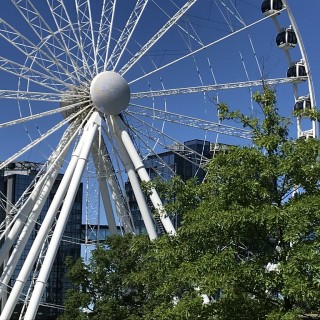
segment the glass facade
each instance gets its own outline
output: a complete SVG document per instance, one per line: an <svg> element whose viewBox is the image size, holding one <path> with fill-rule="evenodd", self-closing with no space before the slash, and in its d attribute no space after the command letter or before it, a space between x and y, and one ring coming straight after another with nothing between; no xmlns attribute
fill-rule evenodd
<svg viewBox="0 0 320 320"><path fill-rule="evenodd" d="M82 183L79 187L64 233L63 238L60 244L48 281L41 303L44 304L39 307L37 319L44 319L48 320L55 319L62 313L62 309L58 307L63 305L67 290L72 286L66 275L65 259L68 255L75 259L79 258L81 254L80 240L81 236L82 204ZM16 203L23 193L33 180L38 171L33 169L24 171L11 169L9 170L4 170L3 177L0 187L3 191L9 201ZM10 286L12 286L22 267L24 261L30 249L42 222L49 208L63 176L62 174L59 174L48 197L37 222L24 251L20 259L11 281ZM11 319L19 319L22 304L17 306L15 311ZM26 295L30 284L32 280L33 274L31 274L25 287L23 293L23 297ZM37 272L37 265L34 265L34 271ZM46 304L52 304L52 307L47 306Z"/></svg>
<svg viewBox="0 0 320 320"><path fill-rule="evenodd" d="M152 155L145 159L144 164L151 179L160 176L166 181L170 180L173 176L178 175L185 181L193 177L197 178L199 182L203 181L205 174L204 170L198 167L203 162L203 158L200 155L207 159L212 156L211 149L210 151L211 146L210 142L196 139L185 142L183 145L193 150L197 153L186 153L185 157L180 156L179 154L172 151L163 152L156 155ZM137 234L142 233L147 233L136 201L134 195L130 182L126 182L126 194L135 227L135 231ZM174 222L175 226L179 225L179 220L177 217ZM182 149L180 145L178 149ZM165 199L163 199L164 203Z"/></svg>

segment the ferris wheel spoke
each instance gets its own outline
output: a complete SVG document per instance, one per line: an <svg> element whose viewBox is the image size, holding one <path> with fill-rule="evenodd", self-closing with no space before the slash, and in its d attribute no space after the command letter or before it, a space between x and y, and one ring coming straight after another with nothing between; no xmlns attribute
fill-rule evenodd
<svg viewBox="0 0 320 320"><path fill-rule="evenodd" d="M192 162L191 157L196 156L198 160L199 158L203 159L203 164L209 160L199 153L193 150L179 141L151 125L145 121L131 114L131 117L147 129L144 131L139 129L139 133L145 136L149 141L153 141L160 144L165 150L169 150L177 154L186 160ZM138 131L134 127L129 128L134 132Z"/></svg>
<svg viewBox="0 0 320 320"><path fill-rule="evenodd" d="M107 68L110 64L113 70L115 70L130 40L135 29L138 24L146 6L149 0L138 0L136 3L134 8L125 26L122 31L120 36L109 58L107 64Z"/></svg>
<svg viewBox="0 0 320 320"><path fill-rule="evenodd" d="M26 22L34 32L42 43L44 47L50 55L52 62L52 67L57 70L50 71L56 73L61 78L65 78L66 74L74 84L78 82L81 79L68 71L57 57L58 56L57 51L62 51L62 45L56 34L50 27L42 15L33 4L30 0L11 0ZM59 46L49 41L53 39L58 42ZM53 53L52 48L54 51Z"/></svg>
<svg viewBox="0 0 320 320"><path fill-rule="evenodd" d="M108 37L106 49L104 62L104 66L103 70L105 71L107 68L107 62L109 58L109 54L111 42L113 30L114 21L115 15L115 11L117 3L117 0L113 0L112 6L110 21L109 19L108 24Z"/></svg>
<svg viewBox="0 0 320 320"><path fill-rule="evenodd" d="M154 132L153 134L151 130L149 133L145 131L138 131L132 128L132 130L136 136L139 136L139 139L142 139L159 144L163 147L165 151L170 151L175 154L192 164L199 168L204 169L205 164L209 161L207 158L191 149L182 143L169 137L162 137L158 139L154 137ZM164 165L164 161L160 160L162 167L169 167ZM169 144L171 143L175 140L174 144ZM148 154L150 156L150 150ZM159 176L160 172L157 172ZM169 170L172 171L172 169ZM159 168L161 171L160 167Z"/></svg>
<svg viewBox="0 0 320 320"><path fill-rule="evenodd" d="M32 141L27 145L10 157L4 161L0 164L0 170L4 168L11 162L15 160L27 151L34 147L47 138L62 127L85 111L85 109L84 109L74 114L72 114L60 122L36 139Z"/></svg>
<svg viewBox="0 0 320 320"><path fill-rule="evenodd" d="M135 54L119 71L119 74L123 76L131 67L141 59L149 49L156 44L159 39L161 39L164 34L168 31L169 31L172 26L174 26L179 19L195 4L197 0L188 0L185 5L181 7L175 15L156 33L140 50L140 51Z"/></svg>
<svg viewBox="0 0 320 320"><path fill-rule="evenodd" d="M105 34L109 34L110 21L113 9L113 0L109 1L105 0L103 0L103 2L101 10L101 14L98 28L98 32L95 51L97 56L98 62L98 67L99 67L97 71L98 72L102 71L100 67L100 61L102 65L102 67L104 67L105 61L105 50L106 52L105 43Z"/></svg>
<svg viewBox="0 0 320 320"><path fill-rule="evenodd" d="M74 99L79 97L79 95L78 94L66 93L57 93L35 92L30 91L14 90L0 90L0 99L26 100L31 101L37 101L56 102L73 101Z"/></svg>
<svg viewBox="0 0 320 320"><path fill-rule="evenodd" d="M235 9L232 9L228 6L226 5L225 1L218 0L224 10L226 11L224 13L223 11L219 5L218 6L217 0L216 0L214 1L219 11L226 23L229 27L232 32L236 30L234 30L234 25L231 20L230 15L237 21L241 23L240 24L244 26L246 25L243 20L240 16L235 7L231 2L231 6Z"/></svg>
<svg viewBox="0 0 320 320"><path fill-rule="evenodd" d="M143 148L146 149L146 155L143 160L147 160L151 158L150 157L154 158L151 162L155 162L155 166L150 167L150 169L154 171L157 175L165 180L169 178L167 177L163 177L164 172L163 169L164 167L169 173L170 171L170 177L172 177L176 175L176 173L171 166L166 163L154 150L155 147L158 143L158 139L161 139L160 138L153 140L153 146L151 146L147 143L145 138L150 136L146 135L146 136L138 130L133 129L133 130L135 134L135 138L139 140L140 150ZM143 145L141 148L141 144Z"/></svg>
<svg viewBox="0 0 320 320"><path fill-rule="evenodd" d="M75 108L84 104L88 104L88 107L92 107L94 105L90 104L87 103L89 103L89 99L88 101L83 101L69 105L51 110L44 112L21 118L11 121L3 123L0 123L0 129L6 127L23 123L48 116L58 113L62 112Z"/></svg>
<svg viewBox="0 0 320 320"><path fill-rule="evenodd" d="M46 75L41 72L15 62L8 59L4 57L0 57L0 70L7 72L16 76L17 77L23 78L53 91L59 92L63 89L65 89L66 85L63 81Z"/></svg>
<svg viewBox="0 0 320 320"><path fill-rule="evenodd" d="M96 45L95 49L97 60L98 69L97 72L103 72L106 68L106 59L108 48L110 45L111 37L110 30L113 23L114 14L116 2L116 0L112 0L108 1L107 0L103 0L100 19L98 24Z"/></svg>
<svg viewBox="0 0 320 320"><path fill-rule="evenodd" d="M131 99L144 98L158 97L163 96L170 96L180 94L187 94L203 92L207 92L221 90L226 90L240 88L259 86L268 85L273 85L287 83L292 83L298 81L303 81L307 80L307 77L286 77L288 78L267 79L241 82L221 84L217 84L204 86L193 87L172 89L142 92L138 93L131 93Z"/></svg>
<svg viewBox="0 0 320 320"><path fill-rule="evenodd" d="M92 17L90 4L90 0L75 0L75 4L77 15L77 19L79 31L79 42L81 45L81 50L86 54L86 58L85 62L88 73L93 77L93 71L95 70L97 74L97 60L94 31L92 23ZM90 67L90 60L93 60L94 69Z"/></svg>
<svg viewBox="0 0 320 320"><path fill-rule="evenodd" d="M88 67L87 59L84 52L71 19L65 6L64 1L60 0L47 0L47 3L51 11L51 14L53 18L57 28L59 31L59 35L63 44L63 51L70 52L71 62L72 66L75 72L79 72L81 74L86 78L90 76L89 72ZM79 56L73 52L77 49L81 56Z"/></svg>
<svg viewBox="0 0 320 320"><path fill-rule="evenodd" d="M61 73L59 71L57 76L54 76L52 69L52 65L56 64L52 57L48 56L41 48L33 43L24 36L5 21L2 19L0 19L0 36L11 45L24 54L26 58L32 60L32 62L41 68L43 74L48 74L58 82L62 81L60 78Z"/></svg>
<svg viewBox="0 0 320 320"><path fill-rule="evenodd" d="M231 9L233 13L237 20L239 20L239 21L242 25L246 25L245 21L244 20L238 10L237 7L236 3L232 2L234 1L229 0L230 4L232 8L233 9ZM229 8L228 10L230 10Z"/></svg>
<svg viewBox="0 0 320 320"><path fill-rule="evenodd" d="M233 32L226 35L199 48L192 51L187 54L172 61L141 76L129 82L129 85L134 83L142 79L171 66L185 59L197 54L202 51L231 37L258 24L265 20L269 19L271 17L276 15L285 10L287 10L284 8L280 10L267 17L264 17L249 24Z"/></svg>
<svg viewBox="0 0 320 320"><path fill-rule="evenodd" d="M187 30L183 27L181 25L178 20L176 24L176 25L180 30L181 31L189 38L195 41L198 45L203 46L203 44L202 42L197 35L195 36L192 34ZM170 16L159 4L154 2L154 3L159 9L160 10L169 18L170 18Z"/></svg>
<svg viewBox="0 0 320 320"><path fill-rule="evenodd" d="M206 120L183 115L170 112L163 110L142 106L134 104L131 104L130 108L126 111L129 115L142 116L147 118L156 119L162 121L175 123L180 125L194 127L206 131L210 131L228 135L230 135L246 139L251 139L252 135L251 131L244 129L238 128L217 123Z"/></svg>
<svg viewBox="0 0 320 320"><path fill-rule="evenodd" d="M91 8L90 0L86 0L88 1L88 16L90 23L90 32L92 41L91 45L93 53L94 67L95 73L92 74L98 74L99 70L98 65L98 56L96 44L94 30L93 23L93 19L92 15ZM89 38L90 40L90 37Z"/></svg>
<svg viewBox="0 0 320 320"><path fill-rule="evenodd" d="M69 47L65 48L59 49L60 53L56 57L60 60L65 60L65 57L67 53L71 60L71 62L66 61L66 67L71 71L67 71L72 75L76 74L78 79L78 84L83 82L83 79L90 79L90 77L83 69L83 60L78 57L77 51L81 51L81 47L73 41L70 41L70 36L68 35L69 39L68 43Z"/></svg>

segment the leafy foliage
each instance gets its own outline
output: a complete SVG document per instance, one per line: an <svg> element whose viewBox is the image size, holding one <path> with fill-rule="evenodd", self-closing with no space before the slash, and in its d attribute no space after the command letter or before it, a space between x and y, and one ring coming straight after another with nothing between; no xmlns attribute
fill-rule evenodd
<svg viewBox="0 0 320 320"><path fill-rule="evenodd" d="M293 115L297 117L307 117L311 119L311 120L318 121L319 123L320 119L320 111L315 108L308 108L304 110L294 110Z"/></svg>
<svg viewBox="0 0 320 320"><path fill-rule="evenodd" d="M140 272L143 267L144 254L148 251L149 243L146 236L136 237L133 242L131 234L124 237L111 236L107 239L105 245L101 245L93 251L89 264L86 265L81 259L72 264L70 260L67 261L69 269L69 276L76 288L69 290L65 313L60 319L85 319L89 318L95 320L116 319L140 319L143 311L140 307L144 305L144 285L135 285L131 278L132 272Z"/></svg>
<svg viewBox="0 0 320 320"><path fill-rule="evenodd" d="M274 92L266 87L263 93L255 95L255 100L261 107L264 117L261 121L246 116L237 111L230 112L225 104L218 105L222 119L236 119L252 130L255 147L230 147L227 152L218 154L208 165L208 172L205 182L199 185L193 181L183 183L178 177L167 183L155 183L168 204L166 211L181 215L182 223L175 237L164 236L151 243L143 236L110 237L106 241L106 246L95 250L88 265L78 261L70 270L70 276L76 287L70 294L63 319L83 319L82 308L92 308L89 319L178 319L229 320L236 319L261 320L293 320L310 313L320 314L320 257L319 253L320 211L320 166L319 159L320 141L313 139L291 141L288 137L288 120L278 115Z"/></svg>

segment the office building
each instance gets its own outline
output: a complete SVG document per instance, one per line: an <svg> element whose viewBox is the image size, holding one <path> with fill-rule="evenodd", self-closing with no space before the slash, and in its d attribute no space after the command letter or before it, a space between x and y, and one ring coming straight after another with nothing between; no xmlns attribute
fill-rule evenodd
<svg viewBox="0 0 320 320"><path fill-rule="evenodd" d="M151 155L145 159L144 164L151 179L159 176L166 181L167 181L177 174L184 181L194 177L200 182L202 182L205 176L205 172L200 165L202 164L208 159L212 158L215 153L225 149L228 146L220 144L215 144L201 140L195 139L193 140L187 141L182 145L172 146L172 150L167 151ZM135 231L137 234L146 232L146 230L131 186L128 181L126 184L126 190L127 198L131 212L135 227ZM180 224L179 217L176 217L174 223L176 227ZM190 149L196 152L191 154Z"/></svg>
<svg viewBox="0 0 320 320"><path fill-rule="evenodd" d="M63 238L57 253L37 315L37 320L51 320L56 319L62 312L67 289L71 288L71 284L66 275L65 259L68 255L75 259L79 258L81 253L80 241L81 235L82 207L82 183L78 190L65 230ZM8 202L14 204L18 201L21 196L40 170L40 164L29 162L12 162L0 173L0 190L5 196ZM14 284L15 279L18 275L39 228L50 205L63 176L59 174L56 180L38 219L38 223L33 231L11 280L10 287ZM31 274L23 291L23 298L27 295L30 284L40 265L35 264L34 269L35 274ZM17 305L11 320L19 319L21 309L23 305L23 300L21 304ZM0 218L2 221L5 217L5 210L3 207L0 212ZM8 203L6 211L10 210Z"/></svg>

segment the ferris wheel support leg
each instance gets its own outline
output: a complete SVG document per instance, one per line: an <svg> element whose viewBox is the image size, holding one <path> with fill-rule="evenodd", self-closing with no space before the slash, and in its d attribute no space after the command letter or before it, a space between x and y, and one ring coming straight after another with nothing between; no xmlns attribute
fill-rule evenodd
<svg viewBox="0 0 320 320"><path fill-rule="evenodd" d="M35 319L39 304L48 279L56 254L63 235L64 230L81 180L88 158L89 153L93 142L93 140L98 128L101 124L101 118L98 112L94 112L85 127L83 135L84 137L84 143L79 156L65 199L58 219L45 257L38 277L36 281L33 293L30 299L28 308L25 315L24 320L31 320Z"/></svg>
<svg viewBox="0 0 320 320"><path fill-rule="evenodd" d="M313 120L312 123L313 138L318 138L319 135L318 130L319 130L318 127L318 122Z"/></svg>
<svg viewBox="0 0 320 320"><path fill-rule="evenodd" d="M15 222L12 228L9 232L3 245L0 250L0 266L3 262L3 258L10 252L12 246L18 237L19 235L19 239L11 255L15 254L15 250L19 247L24 247L26 239L22 241L22 237L28 237L25 232L30 235L35 222L37 219L45 202L55 180L61 166L63 162L63 158L68 150L64 150L71 144L70 138L74 132L76 127L72 128L72 124L62 138L60 142L61 143L53 153L49 159L47 167L48 167L47 172L36 184L30 196L20 210L18 219ZM7 265L3 272L1 279L5 277L10 265ZM4 286L0 286L0 294L3 287ZM63 144L64 140L67 142ZM22 227L24 231L21 232Z"/></svg>
<svg viewBox="0 0 320 320"><path fill-rule="evenodd" d="M93 146L94 153L101 152L102 163L101 170L103 170L102 175L106 177L112 196L115 202L115 209L123 227L126 233L134 233L134 230L128 212L123 194L121 193L121 189L115 173L109 156L107 152L107 148L103 137L101 137L101 147L99 151L98 144L94 143Z"/></svg>
<svg viewBox="0 0 320 320"><path fill-rule="evenodd" d="M0 288L0 295L4 290L3 285L7 285L19 260L22 253L33 230L33 228L40 214L45 203L49 193L64 160L67 153L72 142L72 139L70 139L75 130L75 128L70 129L71 125L62 139L61 139L60 143L56 149L52 154L49 160L47 173L47 180L44 185L39 196L39 198L31 212L30 216L27 221L6 263L2 274L0 278L0 282L2 285Z"/></svg>
<svg viewBox="0 0 320 320"><path fill-rule="evenodd" d="M123 144L121 139L115 134L115 139L117 143L119 153L128 176L134 194L143 220L146 228L146 230L149 236L150 240L154 240L158 237L156 231L155 227L154 222L149 211L144 195L141 188L140 183L135 171L134 166L128 154L124 145Z"/></svg>
<svg viewBox="0 0 320 320"><path fill-rule="evenodd" d="M92 152L93 159L96 170L97 178L99 184L99 188L101 193L101 197L103 202L105 213L109 229L111 235L117 234L117 229L115 220L113 212L113 208L111 202L110 195L106 182L106 177L104 173L102 160L101 157L101 153L99 156L96 152ZM96 139L98 138L96 137L95 141L95 145L97 143ZM100 150L100 148L95 148L96 150Z"/></svg>
<svg viewBox="0 0 320 320"><path fill-rule="evenodd" d="M76 166L79 155L85 139L81 138L71 157L71 159L57 190L46 215L29 252L16 280L4 309L1 314L0 320L10 319L24 286L40 252L42 246L50 230L50 228L59 209L65 195ZM73 139L69 140L69 145L71 145Z"/></svg>
<svg viewBox="0 0 320 320"><path fill-rule="evenodd" d="M39 201L37 201L30 215L30 218L26 222L25 226L24 226L20 235L14 247L6 264L5 264L3 272L0 279L2 285L6 285L7 285L22 254L36 222L44 205L48 195L55 180L56 176L54 174L48 182L44 187L39 197ZM4 288L2 286L0 289L0 293L2 294ZM60 165L55 170L59 171Z"/></svg>
<svg viewBox="0 0 320 320"><path fill-rule="evenodd" d="M142 181L149 182L150 178L144 165L140 158L140 157L127 131L123 122L119 116L112 116L111 119L112 119L115 131L122 141L134 165L136 171ZM154 207L158 212L163 226L167 233L171 235L175 235L176 231L169 217L168 217L161 200L157 192L153 187L151 189L150 199Z"/></svg>
<svg viewBox="0 0 320 320"><path fill-rule="evenodd" d="M6 208L6 228L8 228L8 215L12 209L13 197L12 193L10 191L13 187L12 188L13 182L13 177L7 177L7 188L6 201L7 199ZM8 292L7 287L8 282L1 281L1 277L0 280L0 297L1 301L0 312L1 315L3 309L4 309L8 296ZM6 266L9 258L8 254L3 261L3 266Z"/></svg>
<svg viewBox="0 0 320 320"><path fill-rule="evenodd" d="M21 209L17 214L19 215L17 219L8 233L4 242L0 250L0 265L2 265L5 258L8 254L21 231L27 219L35 204L38 199L39 195L44 183L44 179L40 179L36 184L29 198L24 204Z"/></svg>

